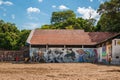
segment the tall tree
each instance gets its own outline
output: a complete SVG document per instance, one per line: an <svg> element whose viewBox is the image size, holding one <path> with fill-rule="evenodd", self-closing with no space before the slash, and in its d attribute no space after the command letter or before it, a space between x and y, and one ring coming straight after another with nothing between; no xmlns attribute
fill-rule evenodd
<svg viewBox="0 0 120 80"><path fill-rule="evenodd" d="M98 10L99 14L101 14L101 17L97 25L97 28L101 29L101 31L105 31L116 32L120 32L120 25L119 27L120 23L120 0L109 0L109 1L102 4L100 6Z"/></svg>
<svg viewBox="0 0 120 80"><path fill-rule="evenodd" d="M86 19L80 18L78 17L77 19L75 13L73 11L69 10L65 11L55 12L52 13L51 21L51 24L49 25L45 25L41 26L41 29L84 29L86 31L94 31L95 26L94 28L95 19Z"/></svg>
<svg viewBox="0 0 120 80"><path fill-rule="evenodd" d="M94 31L94 27L95 29L94 25L95 21L94 19L90 19L86 20L82 18L70 18L66 20L66 21L53 24L49 25L45 25L41 26L41 29L83 29L88 32L89 30L89 32Z"/></svg>
<svg viewBox="0 0 120 80"><path fill-rule="evenodd" d="M30 30L25 30L19 31L16 26L16 25L12 23L8 23L7 21L7 23L2 20L0 20L0 49L15 50L19 49L21 47L25 46L25 43L28 36L30 32Z"/></svg>
<svg viewBox="0 0 120 80"><path fill-rule="evenodd" d="M69 10L65 10L67 11L54 12L52 14L51 20L51 24L53 24L66 21L68 18L75 18L76 16L76 15L73 11Z"/></svg>

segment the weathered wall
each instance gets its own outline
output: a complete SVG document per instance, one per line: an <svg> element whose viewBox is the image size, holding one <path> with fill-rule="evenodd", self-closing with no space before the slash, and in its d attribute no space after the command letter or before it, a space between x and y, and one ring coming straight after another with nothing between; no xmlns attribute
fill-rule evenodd
<svg viewBox="0 0 120 80"><path fill-rule="evenodd" d="M15 61L16 60L20 61L24 60L24 52L20 51L0 51L0 61Z"/></svg>
<svg viewBox="0 0 120 80"><path fill-rule="evenodd" d="M101 54L102 52L102 62L107 64L112 56L112 44L108 43L107 43L101 47L102 49Z"/></svg>
<svg viewBox="0 0 120 80"><path fill-rule="evenodd" d="M105 63L106 63L106 57L107 55L106 50L106 46L102 46L102 62Z"/></svg>
<svg viewBox="0 0 120 80"><path fill-rule="evenodd" d="M100 48L97 48L98 54L98 62L102 62L102 47L98 47Z"/></svg>
<svg viewBox="0 0 120 80"><path fill-rule="evenodd" d="M112 42L112 64L120 64L120 39L114 39Z"/></svg>
<svg viewBox="0 0 120 80"><path fill-rule="evenodd" d="M98 61L98 56L97 49L91 48L71 48L67 49L57 48L49 48L46 52L45 49L33 48L31 48L30 53L30 55L33 61L37 61L42 62L40 61L49 62L92 62L94 63Z"/></svg>

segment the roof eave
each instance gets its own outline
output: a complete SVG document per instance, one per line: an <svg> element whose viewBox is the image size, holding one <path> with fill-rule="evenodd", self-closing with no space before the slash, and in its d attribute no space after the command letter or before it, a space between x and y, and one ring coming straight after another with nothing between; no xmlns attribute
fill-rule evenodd
<svg viewBox="0 0 120 80"><path fill-rule="evenodd" d="M102 41L97 43L96 45L98 45L107 41L120 35L120 33L119 33L115 35L106 39Z"/></svg>
<svg viewBox="0 0 120 80"><path fill-rule="evenodd" d="M32 39L33 34L35 30L32 30L29 35L26 42L27 44L31 44L30 40Z"/></svg>

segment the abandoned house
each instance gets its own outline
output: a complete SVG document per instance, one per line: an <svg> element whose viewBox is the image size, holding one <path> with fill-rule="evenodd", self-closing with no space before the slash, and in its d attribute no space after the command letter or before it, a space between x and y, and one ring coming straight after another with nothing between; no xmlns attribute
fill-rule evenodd
<svg viewBox="0 0 120 80"><path fill-rule="evenodd" d="M106 63L106 64L110 62L113 64L119 64L120 62L120 33L101 32L84 32L84 30L32 30L27 40L27 44L29 45L29 54L32 59L36 61L53 62L90 62L95 63L99 62Z"/></svg>

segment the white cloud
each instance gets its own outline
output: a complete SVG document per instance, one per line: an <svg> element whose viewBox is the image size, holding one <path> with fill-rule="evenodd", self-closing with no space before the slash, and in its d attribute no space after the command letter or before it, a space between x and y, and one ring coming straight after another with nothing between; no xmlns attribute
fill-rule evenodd
<svg viewBox="0 0 120 80"><path fill-rule="evenodd" d="M38 20L42 17L40 16L49 16L49 15L43 12L41 12L39 8L36 8L31 7L27 8L27 14L26 15L28 19L36 21L40 21Z"/></svg>
<svg viewBox="0 0 120 80"><path fill-rule="evenodd" d="M24 25L23 23L22 29L35 29L40 27L40 24L38 23L25 23Z"/></svg>
<svg viewBox="0 0 120 80"><path fill-rule="evenodd" d="M52 5L52 8L61 10L65 10L69 9L67 6L63 5L58 6L54 5Z"/></svg>
<svg viewBox="0 0 120 80"><path fill-rule="evenodd" d="M13 13L11 16L12 19L15 19L15 15Z"/></svg>
<svg viewBox="0 0 120 80"><path fill-rule="evenodd" d="M40 13L40 9L38 8L29 7L28 9L27 7L27 13Z"/></svg>
<svg viewBox="0 0 120 80"><path fill-rule="evenodd" d="M83 7L78 7L77 11L81 16L81 17L85 19L94 18L97 20L98 20L100 16L99 15L97 12L97 10L95 10L90 7L87 8Z"/></svg>
<svg viewBox="0 0 120 80"><path fill-rule="evenodd" d="M56 5L52 5L52 8L56 8Z"/></svg>
<svg viewBox="0 0 120 80"><path fill-rule="evenodd" d="M27 8L27 17L31 20L37 20L35 21L39 20L40 13L40 9L38 8L33 7L35 8L31 7L28 7L30 8Z"/></svg>
<svg viewBox="0 0 120 80"><path fill-rule="evenodd" d="M61 10L65 10L70 9L64 5L60 5L59 8Z"/></svg>
<svg viewBox="0 0 120 80"><path fill-rule="evenodd" d="M7 5L8 6L13 5L13 3L9 1L6 1L0 0L0 5Z"/></svg>
<svg viewBox="0 0 120 80"><path fill-rule="evenodd" d="M9 1L5 1L7 2L4 2L4 4L9 6L12 5L13 5L13 3Z"/></svg>
<svg viewBox="0 0 120 80"><path fill-rule="evenodd" d="M38 2L43 2L43 0L38 0Z"/></svg>
<svg viewBox="0 0 120 80"><path fill-rule="evenodd" d="M90 0L90 2L93 2L93 0Z"/></svg>

